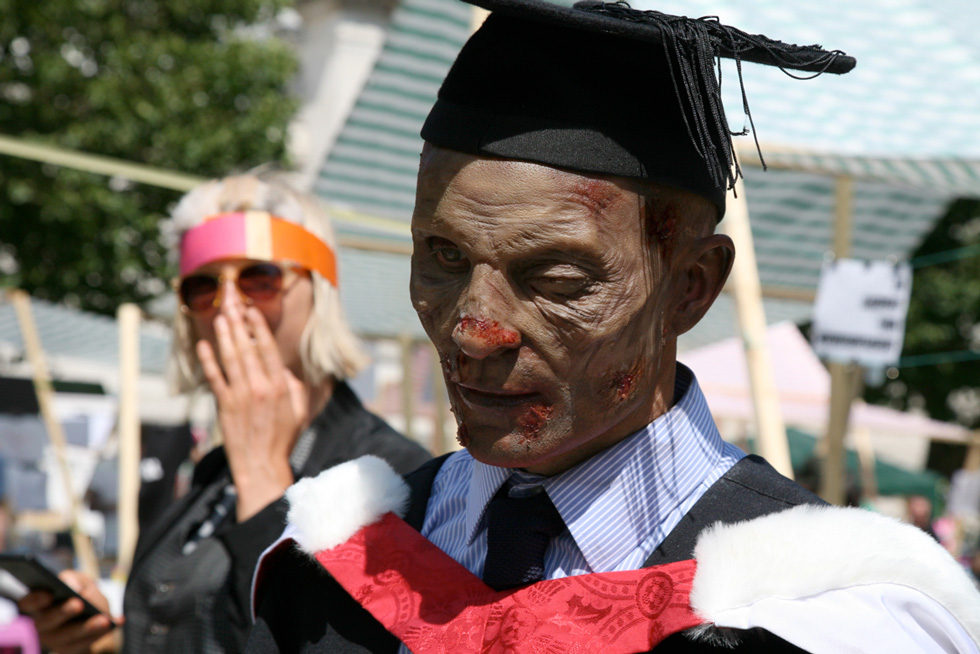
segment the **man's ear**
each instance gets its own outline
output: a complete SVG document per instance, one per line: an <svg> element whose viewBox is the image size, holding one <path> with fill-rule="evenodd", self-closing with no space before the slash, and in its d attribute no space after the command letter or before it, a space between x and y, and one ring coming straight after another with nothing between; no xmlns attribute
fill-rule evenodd
<svg viewBox="0 0 980 654"><path fill-rule="evenodd" d="M705 314L723 288L731 269L735 254L735 248L731 239L725 234L714 234L696 239L688 251L682 266L676 273L674 289L675 297L670 325L675 336L685 333L695 326Z"/></svg>

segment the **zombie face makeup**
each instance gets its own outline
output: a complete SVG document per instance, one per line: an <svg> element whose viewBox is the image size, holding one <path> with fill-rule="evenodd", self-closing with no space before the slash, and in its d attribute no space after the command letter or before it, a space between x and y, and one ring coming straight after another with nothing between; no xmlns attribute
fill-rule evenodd
<svg viewBox="0 0 980 654"><path fill-rule="evenodd" d="M413 221L412 300L426 331L440 353L452 405L466 445L475 458L489 464L553 474L572 466L647 424L670 405L674 372L673 308L687 287L672 283L657 247L650 247L638 194L613 180L587 177L526 162L479 158L429 146L423 154Z"/></svg>

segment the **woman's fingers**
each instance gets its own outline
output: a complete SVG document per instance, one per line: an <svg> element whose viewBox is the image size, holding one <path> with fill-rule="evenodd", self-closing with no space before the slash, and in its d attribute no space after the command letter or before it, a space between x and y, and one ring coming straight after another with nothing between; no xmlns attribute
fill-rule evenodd
<svg viewBox="0 0 980 654"><path fill-rule="evenodd" d="M218 351L229 386L233 389L241 387L244 380L244 371L228 317L224 314L220 314L214 318L214 328L218 347Z"/></svg>
<svg viewBox="0 0 980 654"><path fill-rule="evenodd" d="M254 325L246 324L247 317L236 307L230 307L227 313L227 318L230 331L246 380L253 391L261 396L266 393L268 376L257 351L257 336L254 332ZM257 399L265 399L261 397Z"/></svg>
<svg viewBox="0 0 980 654"><path fill-rule="evenodd" d="M262 313L252 306L243 313L233 306L226 311L214 318L214 327L220 364L219 366L213 350L205 341L198 342L197 351L206 377L212 388L221 387L250 401L266 399L288 391L284 381L287 372L276 342Z"/></svg>
<svg viewBox="0 0 980 654"><path fill-rule="evenodd" d="M196 345L196 352L204 374L219 404L227 399L228 391L228 386L223 372L218 362L214 351L210 343L204 340L199 340Z"/></svg>
<svg viewBox="0 0 980 654"><path fill-rule="evenodd" d="M246 320L251 331L255 338L255 343L265 371L272 380L279 380L286 370L277 345L262 313L254 307L249 307L246 312Z"/></svg>

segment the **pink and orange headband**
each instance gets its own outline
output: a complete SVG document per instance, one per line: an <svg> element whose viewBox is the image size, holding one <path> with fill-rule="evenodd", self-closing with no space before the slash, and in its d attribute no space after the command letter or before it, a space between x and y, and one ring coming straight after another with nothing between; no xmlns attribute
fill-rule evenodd
<svg viewBox="0 0 980 654"><path fill-rule="evenodd" d="M218 214L207 218L199 225L184 233L180 250L180 276L186 275L202 265L219 259L242 258L265 260L286 260L318 273L336 287L338 282L335 252L319 238L299 225L275 216L265 211L243 211Z"/></svg>

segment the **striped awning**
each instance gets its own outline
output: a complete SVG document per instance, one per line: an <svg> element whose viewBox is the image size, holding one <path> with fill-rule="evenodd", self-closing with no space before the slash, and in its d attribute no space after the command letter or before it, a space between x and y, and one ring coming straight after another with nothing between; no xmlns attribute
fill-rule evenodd
<svg viewBox="0 0 980 654"><path fill-rule="evenodd" d="M980 198L980 158L965 159L954 156L943 158L918 158L880 157L813 152L770 146L763 146L765 161L770 170L793 170L833 176L845 175L869 182L877 182L890 185L929 189L957 197ZM741 150L745 159L754 159L757 155L752 147L747 153L744 144Z"/></svg>
<svg viewBox="0 0 980 654"><path fill-rule="evenodd" d="M415 181L422 142L419 133L441 83L461 46L471 32L472 6L453 0L403 0L394 11L385 45L375 67L315 182L314 189L332 204L408 224L414 203ZM352 221L339 224L341 230L364 230Z"/></svg>
<svg viewBox="0 0 980 654"><path fill-rule="evenodd" d="M72 379L78 363L88 367L95 365L118 370L119 363L119 330L117 321L110 317L83 311L37 298L31 298L31 308L40 341L44 349L53 378ZM163 375L170 346L170 330L164 325L145 323L141 324L139 343L141 368L144 374ZM19 322L13 305L0 293L0 350L6 349L10 355L20 358L25 350Z"/></svg>

